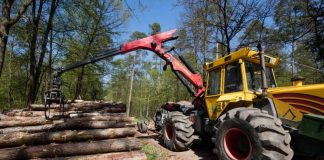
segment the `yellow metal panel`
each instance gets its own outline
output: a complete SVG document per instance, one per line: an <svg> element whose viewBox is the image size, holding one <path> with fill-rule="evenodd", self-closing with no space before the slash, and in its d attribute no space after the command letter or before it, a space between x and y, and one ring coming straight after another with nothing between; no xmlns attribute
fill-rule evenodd
<svg viewBox="0 0 324 160"><path fill-rule="evenodd" d="M298 121L302 121L303 114L307 113L311 113L315 114L324 115L324 84L317 84L315 85L293 86L272 88L268 90L269 92L269 97L273 99L279 116L289 120Z"/></svg>
<svg viewBox="0 0 324 160"><path fill-rule="evenodd" d="M243 91L246 92L248 91L247 78L246 76L245 63L241 63L241 71L242 77L243 83L242 81L243 87Z"/></svg>
<svg viewBox="0 0 324 160"><path fill-rule="evenodd" d="M209 118L212 119L211 117L213 117L213 119L217 119L218 118L217 113L221 111L222 103L217 102L217 100L223 93L224 69L225 68L221 67L220 88L220 94L216 95L205 95L205 101ZM208 71L207 89L206 93L208 93L209 79L209 73ZM217 69L216 67L215 69Z"/></svg>
<svg viewBox="0 0 324 160"><path fill-rule="evenodd" d="M254 51L249 48L246 47L239 50L231 53L231 54L224 57L218 59L212 62L204 64L207 71L208 70L215 68L219 66L228 64L238 60L238 59L242 59L251 61L257 63L259 63L258 52ZM266 61L266 66L274 66L278 64L279 63L279 59L274 57L268 56L270 55L265 55L266 58L270 58L273 62L271 63L267 63Z"/></svg>
<svg viewBox="0 0 324 160"><path fill-rule="evenodd" d="M221 75L221 95L225 94L224 93L224 88L225 74L225 68L226 67L222 66Z"/></svg>
<svg viewBox="0 0 324 160"><path fill-rule="evenodd" d="M216 120L218 118L218 114L216 114L220 112L222 107L222 103L218 102L217 103L217 99L218 99L220 95L214 95L216 96L211 96L205 97L205 101L207 108L208 115L211 120Z"/></svg>
<svg viewBox="0 0 324 160"><path fill-rule="evenodd" d="M258 57L258 52L252 50L248 48L243 48L226 56L214 61L210 63L206 63L205 68L208 71L215 68L222 67L221 71L220 94L211 96L207 95L205 98L206 105L209 117L212 120L216 120L221 115L222 111L226 108L229 103L244 102L246 106L252 103L253 99L260 93L253 92L248 90L247 79L246 74L245 65L244 61L250 61L256 63L260 63ZM301 121L304 113L311 113L315 114L324 115L324 84L313 85L295 86L285 87L269 88L268 91L269 92L268 97L273 99L278 113L279 117L295 121ZM243 84L243 91L224 94L224 90L225 70L224 66L228 64L239 60L241 65L241 69ZM266 63L266 66L273 67L279 63L279 59L271 57L267 55L266 56L272 63ZM241 105L236 107L242 107ZM275 78L275 75L272 76Z"/></svg>

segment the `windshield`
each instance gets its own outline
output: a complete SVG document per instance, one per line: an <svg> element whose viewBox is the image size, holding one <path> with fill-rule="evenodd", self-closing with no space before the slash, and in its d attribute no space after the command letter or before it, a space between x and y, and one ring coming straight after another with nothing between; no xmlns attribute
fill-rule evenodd
<svg viewBox="0 0 324 160"><path fill-rule="evenodd" d="M254 63L246 61L245 63L245 67L247 80L249 90L256 91L257 91L261 89L261 68L259 64ZM270 67L266 67L266 73L267 83L269 88L273 88L276 87L276 86L272 72L272 70Z"/></svg>

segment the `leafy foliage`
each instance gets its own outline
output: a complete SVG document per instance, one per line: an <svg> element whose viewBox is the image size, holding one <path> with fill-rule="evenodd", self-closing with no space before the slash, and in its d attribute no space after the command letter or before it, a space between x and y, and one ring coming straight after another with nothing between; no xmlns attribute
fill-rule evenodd
<svg viewBox="0 0 324 160"><path fill-rule="evenodd" d="M178 5L185 9L181 15L178 40L174 44L177 52L171 53L176 56L181 55L193 68L206 78L206 74L203 67L206 62L212 61L237 49L244 47L254 48L260 42L266 53L275 56L280 57L281 63L275 70L276 80L279 86L291 85L291 76L300 75L306 77L305 84L324 83L324 58L323 45L324 39L323 0L271 0L267 1L247 0L193 0L189 1L178 0ZM3 69L0 79L0 104L1 108L23 107L27 104L28 96L32 93L36 95L36 101L41 102L43 92L51 87L54 69L63 66L88 58L102 50L109 48L116 47L117 38L123 30L123 26L131 16L132 10L121 0L101 0L87 1L83 0L67 1L58 0L57 7L53 16L53 26L49 25L49 19L52 1L33 1L16 24L11 27L9 35ZM160 105L169 101L192 100L187 90L181 83L170 69L163 71L163 61L153 53L141 50L127 54L128 55L106 60L70 71L62 75L63 81L62 89L67 99L79 98L93 100L104 99L129 103L131 115L146 118L152 117L156 110L160 110ZM137 31L130 36L128 40L135 40L143 37L161 32L164 28L158 22L146 25L151 29L148 33ZM39 71L39 78L35 89L31 89L30 85L33 80L36 66L40 66ZM12 7L12 13L16 13L22 5L17 0ZM39 24L36 23L38 9L39 11ZM39 57L45 52L43 59ZM292 65L292 61L299 64ZM295 74L292 74L293 65ZM44 34L49 29L48 35Z"/></svg>

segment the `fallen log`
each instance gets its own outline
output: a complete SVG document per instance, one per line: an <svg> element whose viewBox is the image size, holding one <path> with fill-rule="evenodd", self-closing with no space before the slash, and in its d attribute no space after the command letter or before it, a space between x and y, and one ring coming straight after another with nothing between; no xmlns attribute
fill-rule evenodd
<svg viewBox="0 0 324 160"><path fill-rule="evenodd" d="M97 108L108 107L106 108L113 107L126 108L126 105L124 103L120 103L106 102L92 102L88 103L71 103L71 107L74 108L85 108L83 107L89 108L94 107L92 108Z"/></svg>
<svg viewBox="0 0 324 160"><path fill-rule="evenodd" d="M126 112L126 108L122 107L106 107L108 108L103 108L99 110L98 111L102 113L121 113ZM87 110L93 110L91 108ZM87 111L86 109L85 111Z"/></svg>
<svg viewBox="0 0 324 160"><path fill-rule="evenodd" d="M96 159L113 160L147 160L146 154L144 152L140 151L133 151L129 152L125 152L109 153L100 154L88 155L77 156L69 157L65 157L49 158L45 160L92 160ZM40 160L42 159L37 159Z"/></svg>
<svg viewBox="0 0 324 160"><path fill-rule="evenodd" d="M20 126L14 127L0 128L0 134L6 134L16 132L25 132L32 133L43 132L52 131L71 130L92 129L99 129L114 128L135 127L135 124L131 123L133 121L127 121L130 119L121 119L126 121L113 120L115 121L104 121L98 120L92 121L89 119L75 119L75 121L73 117L73 119L65 121L64 123L60 121L54 121L54 124L49 124L34 126Z"/></svg>
<svg viewBox="0 0 324 160"><path fill-rule="evenodd" d="M39 158L43 158L62 157L66 156L85 155L102 153L117 152L137 150L141 148L141 143L134 138L123 138L121 139L113 139L97 141L85 142L70 143L60 144L52 144L40 146L30 146L0 149L0 160L22 159Z"/></svg>
<svg viewBox="0 0 324 160"><path fill-rule="evenodd" d="M135 127L135 124L127 122L111 121L84 121L72 120L68 120L68 121L64 123L60 123L53 126L54 127L50 129L53 130L62 130L71 129L75 130L86 129L97 129L114 128L118 128L131 127Z"/></svg>
<svg viewBox="0 0 324 160"><path fill-rule="evenodd" d="M126 113L103 113L95 112L83 113L77 112L73 112L68 114L70 118L71 117L79 117L94 116L126 116Z"/></svg>
<svg viewBox="0 0 324 160"><path fill-rule="evenodd" d="M84 121L110 121L127 122L133 122L134 118L133 117L121 116L87 116L85 117L79 117L71 118L71 120Z"/></svg>
<svg viewBox="0 0 324 160"><path fill-rule="evenodd" d="M45 108L44 105L45 104L30 104L29 106L31 110L37 110ZM59 108L60 107L59 104L51 104L51 107L55 108ZM67 107L71 104L67 103L66 102L65 107Z"/></svg>
<svg viewBox="0 0 324 160"><path fill-rule="evenodd" d="M73 131L69 130L65 131L52 132L32 133L34 134L23 132L19 132L8 134L4 134L0 135L0 146L1 148L6 147L12 147L24 145L24 144L29 145L48 144L54 142L61 143L73 141L77 141L98 140L102 139L121 138L134 136L136 132L136 128L115 128L113 129L95 129L89 130Z"/></svg>
<svg viewBox="0 0 324 160"><path fill-rule="evenodd" d="M93 102L95 103L68 103L64 105L64 111L84 111L95 110L104 109L108 108L107 111L114 112L126 112L123 110L126 110L126 105L122 103L113 103L109 102L105 103ZM43 104L31 104L29 108L33 111L45 111L45 108ZM51 104L51 106L50 106L53 111L57 111L60 109L60 105L58 104Z"/></svg>
<svg viewBox="0 0 324 160"><path fill-rule="evenodd" d="M5 119L10 118L10 117L4 114L0 114L0 120L1 120Z"/></svg>
<svg viewBox="0 0 324 160"><path fill-rule="evenodd" d="M26 120L22 121L0 121L0 128L12 127L21 126L31 126L42 125L52 123L51 121L41 120L31 120L25 121Z"/></svg>
<svg viewBox="0 0 324 160"><path fill-rule="evenodd" d="M17 116L3 116L1 115L0 117L1 121L23 121L38 120L46 120L44 115L43 117L41 116L36 116L38 117L34 116L33 117Z"/></svg>
<svg viewBox="0 0 324 160"><path fill-rule="evenodd" d="M4 128L0 129L0 134L6 134L16 132L26 132L31 133L42 132L50 130L52 127L53 129L53 124L44 124L46 125L32 126L28 126L16 127L12 127Z"/></svg>
<svg viewBox="0 0 324 160"><path fill-rule="evenodd" d="M43 116L44 114L44 112L36 111L27 111L21 110L19 111L15 110L13 111L9 111L4 113L4 115L11 117L17 116L28 117L34 117Z"/></svg>
<svg viewBox="0 0 324 160"><path fill-rule="evenodd" d="M78 108L70 107L64 107L64 112L73 111L84 111L86 112L95 110L96 111L100 111L104 113L121 113L126 111L126 108L116 107L112 106L114 107L109 107L105 108L101 106L96 106L98 107L82 107ZM60 108L52 108L51 106L51 111L58 112L60 111ZM43 108L39 108L35 109L32 110L36 111L44 111L47 109Z"/></svg>
<svg viewBox="0 0 324 160"><path fill-rule="evenodd" d="M44 104L30 104L30 106L29 104L30 110L35 111L45 111L45 107ZM51 104L50 106L51 110L56 111L58 111L60 109L60 105L58 104ZM68 111L68 110L71 106L71 104L67 103L69 104L65 104L64 106L64 110L67 111Z"/></svg>

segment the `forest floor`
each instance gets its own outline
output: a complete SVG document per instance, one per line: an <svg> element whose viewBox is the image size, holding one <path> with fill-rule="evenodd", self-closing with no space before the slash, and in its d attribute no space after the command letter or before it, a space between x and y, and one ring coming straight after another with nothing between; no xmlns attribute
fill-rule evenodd
<svg viewBox="0 0 324 160"><path fill-rule="evenodd" d="M146 154L148 160L217 160L217 156L213 153L213 146L204 144L199 138L200 137L196 136L193 144L189 150L188 151L178 152L171 151L164 147L161 140L160 135L160 134L149 131L148 133L137 136L138 138L142 139L143 145L142 152L143 150ZM294 160L312 160L315 158L307 157L303 157L295 155L293 159ZM323 157L316 159L319 160L324 160L324 158Z"/></svg>
<svg viewBox="0 0 324 160"><path fill-rule="evenodd" d="M207 146L202 143L198 137L195 138L193 145L192 145L190 150L181 152L175 152L171 151L164 147L161 141L160 142L159 134L151 132L149 132L148 136L143 136L143 140L144 146L142 149L146 154L148 158L148 160L203 160L210 160L215 159L215 155L212 152L213 147L211 146Z"/></svg>

